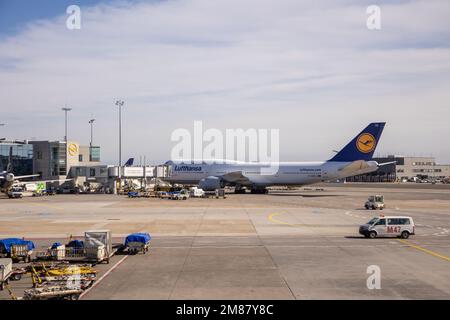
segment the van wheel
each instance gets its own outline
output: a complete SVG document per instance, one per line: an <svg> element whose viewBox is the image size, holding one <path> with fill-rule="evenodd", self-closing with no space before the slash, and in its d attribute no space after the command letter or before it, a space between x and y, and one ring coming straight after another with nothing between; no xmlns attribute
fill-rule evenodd
<svg viewBox="0 0 450 320"><path fill-rule="evenodd" d="M404 239L408 239L409 237L409 232L407 231L403 231L401 234L401 238Z"/></svg>
<svg viewBox="0 0 450 320"><path fill-rule="evenodd" d="M377 234L375 231L371 231L370 233L369 231L369 238L373 239L376 238Z"/></svg>
<svg viewBox="0 0 450 320"><path fill-rule="evenodd" d="M365 205L366 210L370 209L369 208L369 206L367 205Z"/></svg>

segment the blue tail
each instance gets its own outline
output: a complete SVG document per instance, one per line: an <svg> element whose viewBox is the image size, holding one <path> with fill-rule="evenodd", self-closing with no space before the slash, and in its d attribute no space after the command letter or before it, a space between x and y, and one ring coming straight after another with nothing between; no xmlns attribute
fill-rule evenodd
<svg viewBox="0 0 450 320"><path fill-rule="evenodd" d="M134 162L134 158L129 158L125 164L123 165L126 166L132 166Z"/></svg>
<svg viewBox="0 0 450 320"><path fill-rule="evenodd" d="M379 123L371 123L358 135L339 152L331 159L328 161L351 162L349 161L363 160L367 161L371 160L380 138L386 122L381 122Z"/></svg>

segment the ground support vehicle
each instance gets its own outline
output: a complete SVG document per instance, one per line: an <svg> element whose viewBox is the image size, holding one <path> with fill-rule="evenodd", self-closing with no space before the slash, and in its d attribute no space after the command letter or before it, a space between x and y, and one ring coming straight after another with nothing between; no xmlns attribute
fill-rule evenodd
<svg viewBox="0 0 450 320"><path fill-rule="evenodd" d="M219 199L221 196L224 200L226 198L225 193L225 189L217 189L213 191L205 191L204 194L204 198L215 197L213 198Z"/></svg>
<svg viewBox="0 0 450 320"><path fill-rule="evenodd" d="M56 299L77 300L83 291L83 289L79 288L71 288L67 286L53 285L43 285L45 286L29 289L24 291L23 300L41 300Z"/></svg>
<svg viewBox="0 0 450 320"><path fill-rule="evenodd" d="M0 258L5 257L11 258L15 262L23 261L26 262L31 262L31 256L35 247L34 243L32 241L28 241L23 239L15 238L9 238L5 239L0 239Z"/></svg>
<svg viewBox="0 0 450 320"><path fill-rule="evenodd" d="M132 234L131 234L126 237L124 245L129 254L136 254L140 252L144 254L149 251L151 236L147 233L134 233Z"/></svg>
<svg viewBox="0 0 450 320"><path fill-rule="evenodd" d="M93 269L91 265L87 264L79 265L81 264L63 264L46 266L43 264L38 264L36 265L31 265L30 268L32 277L33 287L39 287L45 285L64 285L70 283L77 287L84 290L90 287L96 279L97 275L97 271Z"/></svg>
<svg viewBox="0 0 450 320"><path fill-rule="evenodd" d="M387 216L381 215L380 217L376 217L372 219L367 223L360 226L359 231L360 234L368 238L385 237L399 237L405 239L410 238L408 237L415 234L415 226L414 222L412 218L407 216Z"/></svg>
<svg viewBox="0 0 450 320"><path fill-rule="evenodd" d="M385 196L379 195L374 195L369 197L365 204L365 208L368 210L370 209L375 210L380 209L378 210L382 210L385 208L384 197Z"/></svg>
<svg viewBox="0 0 450 320"><path fill-rule="evenodd" d="M0 290L4 290L5 286L9 283L9 279L11 278L12 274L12 259L10 258L3 258L1 259L0 260Z"/></svg>

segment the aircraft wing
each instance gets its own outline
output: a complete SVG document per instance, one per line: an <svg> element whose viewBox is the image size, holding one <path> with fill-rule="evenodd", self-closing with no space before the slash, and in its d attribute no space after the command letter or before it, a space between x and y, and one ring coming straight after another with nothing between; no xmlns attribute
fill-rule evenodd
<svg viewBox="0 0 450 320"><path fill-rule="evenodd" d="M233 172L230 172L225 174L221 176L220 177L227 182L231 183L248 184L251 182L247 177L242 174L242 171L237 171Z"/></svg>
<svg viewBox="0 0 450 320"><path fill-rule="evenodd" d="M377 171L380 166L374 161L367 162L363 160L358 160L352 162L339 170L339 172L345 176L349 176L363 174L369 173Z"/></svg>
<svg viewBox="0 0 450 320"><path fill-rule="evenodd" d="M347 172L346 171L352 172L366 169L370 167L366 161L362 160L358 160L352 162L346 166L338 170L343 172Z"/></svg>
<svg viewBox="0 0 450 320"><path fill-rule="evenodd" d="M379 167L393 164L397 164L397 161L390 161L392 162L380 163L378 165Z"/></svg>
<svg viewBox="0 0 450 320"><path fill-rule="evenodd" d="M15 176L14 177L15 180L18 180L27 178L36 177L40 176L40 174L33 174L31 175Z"/></svg>

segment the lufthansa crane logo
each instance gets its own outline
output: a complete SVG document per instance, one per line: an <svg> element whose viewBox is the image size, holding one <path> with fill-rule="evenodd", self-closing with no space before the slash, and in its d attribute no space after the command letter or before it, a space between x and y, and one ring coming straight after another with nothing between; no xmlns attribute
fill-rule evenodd
<svg viewBox="0 0 450 320"><path fill-rule="evenodd" d="M372 134L368 133L362 133L357 139L356 144L359 151L363 153L369 153L373 151L374 151L376 144L376 140L374 136Z"/></svg>
<svg viewBox="0 0 450 320"><path fill-rule="evenodd" d="M73 144L70 144L68 148L68 152L70 156L74 156L78 153L78 149L77 145L72 143Z"/></svg>

